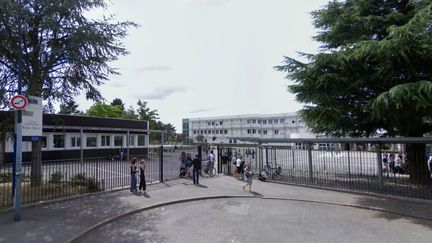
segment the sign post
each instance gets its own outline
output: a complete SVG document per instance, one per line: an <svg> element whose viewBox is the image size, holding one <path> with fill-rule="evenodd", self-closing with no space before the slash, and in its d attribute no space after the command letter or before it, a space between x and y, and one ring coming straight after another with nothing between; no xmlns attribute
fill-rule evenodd
<svg viewBox="0 0 432 243"><path fill-rule="evenodd" d="M15 115L16 145L15 167L15 172L14 176L15 180L14 187L14 206L15 212L14 217L14 221L21 221L21 188L22 166L22 110L26 108L28 104L28 100L24 96L20 95L15 95L10 101L11 106L16 110Z"/></svg>

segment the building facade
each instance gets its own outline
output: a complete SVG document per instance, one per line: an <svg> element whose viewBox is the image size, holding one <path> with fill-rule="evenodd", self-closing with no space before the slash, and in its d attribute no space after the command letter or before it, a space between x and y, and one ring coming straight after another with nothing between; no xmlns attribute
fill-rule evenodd
<svg viewBox="0 0 432 243"><path fill-rule="evenodd" d="M247 141L241 141L241 138L263 138L267 139L278 138L315 138L315 135L311 133L300 119L296 113L280 113L276 114L256 114L199 118L183 119L183 134L184 140L188 143L197 143L201 142L208 143L244 143Z"/></svg>
<svg viewBox="0 0 432 243"><path fill-rule="evenodd" d="M149 142L148 127L148 121L143 121L93 117L66 115L43 114L43 130L41 139L42 143L42 160L44 161L80 158L82 156L85 158L94 158L99 157L116 159L120 157L124 160L127 156L147 154ZM11 132L0 141L0 154L1 162L12 163L14 156L14 145L12 133ZM31 159L31 137L23 137L22 149L23 153L23 162L29 162ZM10 117L14 113L8 112L0 112L0 122L13 121Z"/></svg>

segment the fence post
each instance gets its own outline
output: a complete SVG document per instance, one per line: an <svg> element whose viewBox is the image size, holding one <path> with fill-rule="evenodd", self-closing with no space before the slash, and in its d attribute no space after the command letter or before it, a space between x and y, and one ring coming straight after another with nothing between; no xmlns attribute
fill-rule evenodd
<svg viewBox="0 0 432 243"><path fill-rule="evenodd" d="M163 167L163 153L164 155L163 149L163 145L161 145L159 151L160 149L159 154L159 163L160 173L160 177L159 179L162 184L164 180L163 177L164 176L163 173L164 168Z"/></svg>
<svg viewBox="0 0 432 243"><path fill-rule="evenodd" d="M81 127L80 130L80 162L82 167L83 163L83 159L84 155L83 150L83 142L84 144L83 137L84 137L83 134L83 127Z"/></svg>
<svg viewBox="0 0 432 243"><path fill-rule="evenodd" d="M349 189L352 189L352 185L351 174L351 169L350 154L350 150L347 151L348 161L348 175L349 185Z"/></svg>
<svg viewBox="0 0 432 243"><path fill-rule="evenodd" d="M382 153L381 144L378 144L377 154L377 158L378 176L378 184L379 190L383 190L383 176L382 159Z"/></svg>
<svg viewBox="0 0 432 243"><path fill-rule="evenodd" d="M217 149L217 172L218 174L222 173L222 167L223 165L221 148L218 144Z"/></svg>
<svg viewBox="0 0 432 243"><path fill-rule="evenodd" d="M295 152L293 147L291 147L292 155L292 169L294 172L295 168Z"/></svg>
<svg viewBox="0 0 432 243"><path fill-rule="evenodd" d="M313 181L313 172L312 155L312 143L307 143L308 154L309 170L309 179L312 184Z"/></svg>

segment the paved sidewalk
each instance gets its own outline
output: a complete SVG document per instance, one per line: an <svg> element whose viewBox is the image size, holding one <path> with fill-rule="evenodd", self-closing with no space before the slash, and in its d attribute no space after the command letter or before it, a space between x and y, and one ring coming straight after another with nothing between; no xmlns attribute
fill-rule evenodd
<svg viewBox="0 0 432 243"><path fill-rule="evenodd" d="M350 207L371 208L378 211L377 216L391 220L403 218L408 220L415 224L425 224L428 220L432 221L432 203L413 202L405 200L388 199L317 189L269 183L264 183L254 179L253 188L254 193L243 192L241 187L244 183L227 176L217 176L213 178L201 178L201 186L193 185L190 180L182 179L167 182L163 184L156 184L148 186L148 197L133 194L126 190L97 194L65 201L23 208L22 221L13 223L13 212L0 213L0 242L68 242L76 236L102 221L144 208L156 205L169 203L181 200L190 200L202 198L235 197L249 197L253 198L262 195L262 199L285 200L301 202L305 201L320 204L327 204Z"/></svg>

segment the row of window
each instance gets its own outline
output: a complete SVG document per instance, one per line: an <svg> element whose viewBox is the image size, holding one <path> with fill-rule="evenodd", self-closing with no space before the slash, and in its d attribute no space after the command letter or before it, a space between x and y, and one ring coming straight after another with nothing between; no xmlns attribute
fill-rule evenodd
<svg viewBox="0 0 432 243"><path fill-rule="evenodd" d="M228 130L195 130L194 129L193 134L227 134L228 132Z"/></svg>
<svg viewBox="0 0 432 243"><path fill-rule="evenodd" d="M266 135L268 134L267 130L263 130L259 129L258 130L254 129L247 129L247 133L250 134L257 134L255 133ZM279 130L273 130L274 135L275 134L279 134Z"/></svg>
<svg viewBox="0 0 432 243"><path fill-rule="evenodd" d="M285 119L249 119L245 121L248 124L280 124L278 123L283 124L285 121ZM208 126L223 125L223 121L216 122L214 121L207 121L207 124ZM293 124L297 122L295 120L291 120L292 125ZM191 122L194 123L199 124L200 122L198 121L194 121L196 122Z"/></svg>
<svg viewBox="0 0 432 243"><path fill-rule="evenodd" d="M210 122L207 122L208 126L213 125L213 126L216 125L223 125L223 121L219 121L219 123L214 121Z"/></svg>
<svg viewBox="0 0 432 243"><path fill-rule="evenodd" d="M52 137L53 148L65 148L65 142L66 138L64 134L54 134ZM135 136L137 136L137 146L145 146L145 135L129 135L129 146L135 146ZM97 147L98 141L98 136L94 135L85 135L85 143L83 147ZM100 135L100 147L111 147L111 139L112 135ZM70 142L69 146L75 148L81 147L81 140L80 136L69 136ZM124 136L114 136L113 141L113 145L116 147L121 147L125 146L124 141ZM43 135L42 140L42 145L45 149L47 146L47 137Z"/></svg>

